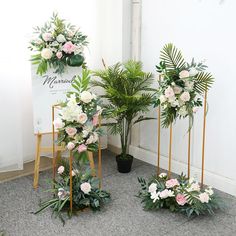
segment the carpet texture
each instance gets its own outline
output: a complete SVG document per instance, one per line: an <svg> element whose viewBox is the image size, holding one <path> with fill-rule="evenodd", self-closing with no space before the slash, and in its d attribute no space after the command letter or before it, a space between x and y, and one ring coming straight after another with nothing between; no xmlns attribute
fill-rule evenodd
<svg viewBox="0 0 236 236"><path fill-rule="evenodd" d="M34 191L32 187L33 180L33 176L27 176L11 181L0 184L0 235L9 236L55 236L53 235L62 236L128 236L194 236L236 236L236 198L232 196L219 191L216 192L223 198L226 205L225 210L217 212L215 216L210 216L194 217L190 219L180 214L173 214L166 210L161 210L157 212L147 212L143 210L139 199L135 197L139 188L137 177L149 177L155 173L155 167L138 160L134 160L132 172L128 174L121 174L116 171L115 155L108 151L103 151L103 188L107 190L111 193L112 199L100 212L95 213L87 211L67 221L64 227L59 219L51 218L51 209L38 215L31 214L31 212L36 210L40 199L46 199L49 193L44 192L47 188L47 183L44 181L52 176L51 171L40 172L39 187L38 191Z"/></svg>

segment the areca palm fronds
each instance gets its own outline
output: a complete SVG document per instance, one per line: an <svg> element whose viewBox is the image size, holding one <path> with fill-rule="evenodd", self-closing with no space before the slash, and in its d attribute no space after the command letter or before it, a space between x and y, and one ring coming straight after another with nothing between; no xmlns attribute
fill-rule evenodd
<svg viewBox="0 0 236 236"><path fill-rule="evenodd" d="M151 119L150 117L146 117L141 114L144 113L148 111L149 106L153 104L155 89L151 88L153 81L152 74L143 72L141 62L137 62L131 60L122 64L118 63L113 66L107 68L107 69L94 72L94 76L100 77L100 80L95 80L91 82L92 85L102 87L106 93L102 97L108 100L109 105L107 105L104 113L107 118L112 118L114 122L107 124L110 126L110 130L112 134L120 134L121 139L122 153L123 157L125 158L127 152L127 148L130 130L133 124L146 120ZM138 118L139 112L141 115ZM133 120L138 117L135 121Z"/></svg>
<svg viewBox="0 0 236 236"><path fill-rule="evenodd" d="M210 73L206 72L201 72L197 74L195 84L195 89L197 93L202 94L210 88L214 81L214 79L212 75Z"/></svg>

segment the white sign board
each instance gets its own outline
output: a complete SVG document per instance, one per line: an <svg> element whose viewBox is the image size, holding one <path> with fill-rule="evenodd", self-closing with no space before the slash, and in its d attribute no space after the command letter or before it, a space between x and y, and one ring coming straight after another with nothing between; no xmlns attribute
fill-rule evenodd
<svg viewBox="0 0 236 236"><path fill-rule="evenodd" d="M35 133L43 133L52 131L52 105L57 104L62 101L65 101L66 97L66 92L71 91L72 89L71 84L77 74L81 75L81 71L82 71L81 67L68 67L62 75L54 73L55 69L49 69L45 74L41 76L36 74L36 67L32 67L32 82L33 104L34 130Z"/></svg>

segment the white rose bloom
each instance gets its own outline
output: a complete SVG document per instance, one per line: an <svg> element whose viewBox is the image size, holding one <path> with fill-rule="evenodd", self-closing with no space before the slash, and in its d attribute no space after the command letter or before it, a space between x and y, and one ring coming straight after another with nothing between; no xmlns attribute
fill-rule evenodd
<svg viewBox="0 0 236 236"><path fill-rule="evenodd" d="M154 203L157 201L155 200L159 200L159 196L160 192L155 193L157 192L152 192L150 198L153 199L153 203Z"/></svg>
<svg viewBox="0 0 236 236"><path fill-rule="evenodd" d="M210 199L210 198L208 194L204 192L204 193L199 194L199 200L203 203L208 203Z"/></svg>
<svg viewBox="0 0 236 236"><path fill-rule="evenodd" d="M167 174L165 173L160 173L159 176L161 178L163 178L167 176Z"/></svg>
<svg viewBox="0 0 236 236"><path fill-rule="evenodd" d="M41 56L45 59L47 60L51 58L53 54L52 50L48 48L44 48L41 52Z"/></svg>
<svg viewBox="0 0 236 236"><path fill-rule="evenodd" d="M188 113L186 109L186 106L182 106L179 110L179 112L178 110L179 115L184 116L186 116Z"/></svg>
<svg viewBox="0 0 236 236"><path fill-rule="evenodd" d="M151 193L156 192L157 188L157 184L156 183L152 183L149 187L148 192Z"/></svg>
<svg viewBox="0 0 236 236"><path fill-rule="evenodd" d="M80 94L80 98L82 102L87 103L91 102L91 101L93 98L91 93L87 91L84 91Z"/></svg>
<svg viewBox="0 0 236 236"><path fill-rule="evenodd" d="M176 100L172 102L171 101L171 106L174 107L178 107L179 106L179 102L180 101Z"/></svg>
<svg viewBox="0 0 236 236"><path fill-rule="evenodd" d="M180 94L182 92L182 88L178 86L174 86L174 88L173 89L175 94Z"/></svg>
<svg viewBox="0 0 236 236"><path fill-rule="evenodd" d="M80 189L86 194L89 194L90 190L91 192L91 187L90 183L86 182L85 182L80 185Z"/></svg>
<svg viewBox="0 0 236 236"><path fill-rule="evenodd" d="M54 36L50 33L43 33L42 36L43 40L46 41L52 41L53 37Z"/></svg>
<svg viewBox="0 0 236 236"><path fill-rule="evenodd" d="M92 143L93 143L93 135L90 135L86 142L86 145L88 145Z"/></svg>
<svg viewBox="0 0 236 236"><path fill-rule="evenodd" d="M159 100L160 98L160 102L161 104L165 102L166 102L166 97L164 95L160 95Z"/></svg>
<svg viewBox="0 0 236 236"><path fill-rule="evenodd" d="M65 35L59 34L56 39L59 43L62 43L66 41L66 38L63 36Z"/></svg>
<svg viewBox="0 0 236 236"><path fill-rule="evenodd" d="M183 79L184 78L188 78L190 76L188 71L186 70L184 70L179 73L179 78Z"/></svg>
<svg viewBox="0 0 236 236"><path fill-rule="evenodd" d="M192 81L185 81L185 89L189 91L192 91L194 87L194 82Z"/></svg>
<svg viewBox="0 0 236 236"><path fill-rule="evenodd" d="M58 129L63 128L65 124L64 123L62 120L63 119L57 118L53 121L53 123L55 128Z"/></svg>
<svg viewBox="0 0 236 236"><path fill-rule="evenodd" d="M58 46L60 44L56 41L54 41L49 45L54 46Z"/></svg>
<svg viewBox="0 0 236 236"><path fill-rule="evenodd" d="M192 76L190 77L194 76L198 74L198 70L194 67L191 67L189 70L189 76Z"/></svg>
<svg viewBox="0 0 236 236"><path fill-rule="evenodd" d="M189 92L185 92L187 91L183 92L180 96L180 99L185 102L189 101L190 100L190 96Z"/></svg>
<svg viewBox="0 0 236 236"><path fill-rule="evenodd" d="M83 136L83 138L86 138L88 136L89 132L87 130L83 130L82 132Z"/></svg>

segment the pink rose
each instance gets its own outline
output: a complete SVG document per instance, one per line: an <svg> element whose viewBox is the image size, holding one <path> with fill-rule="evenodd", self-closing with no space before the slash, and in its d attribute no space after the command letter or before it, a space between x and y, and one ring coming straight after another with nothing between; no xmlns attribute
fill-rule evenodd
<svg viewBox="0 0 236 236"><path fill-rule="evenodd" d="M99 119L98 118L98 114L97 114L93 116L93 118L92 122L93 126L97 126L98 124Z"/></svg>
<svg viewBox="0 0 236 236"><path fill-rule="evenodd" d="M85 113L81 113L77 116L77 120L80 124L84 124L87 120L88 118L86 114Z"/></svg>
<svg viewBox="0 0 236 236"><path fill-rule="evenodd" d="M79 153L83 152L87 150L87 146L85 144L81 144L80 146L79 144L78 151Z"/></svg>
<svg viewBox="0 0 236 236"><path fill-rule="evenodd" d="M177 179L171 179L167 181L166 182L166 187L168 188L172 188L179 185L179 183Z"/></svg>
<svg viewBox="0 0 236 236"><path fill-rule="evenodd" d="M177 203L182 206L186 204L187 202L187 200L183 194L177 194L176 199Z"/></svg>
<svg viewBox="0 0 236 236"><path fill-rule="evenodd" d="M70 150L72 150L75 146L76 145L72 142L69 142L67 145L67 149Z"/></svg>
<svg viewBox="0 0 236 236"><path fill-rule="evenodd" d="M75 135L77 133L77 129L72 127L67 127L65 130L66 132L70 137Z"/></svg>
<svg viewBox="0 0 236 236"><path fill-rule="evenodd" d="M58 169L58 174L62 174L63 173L65 169L64 166L60 166Z"/></svg>
<svg viewBox="0 0 236 236"><path fill-rule="evenodd" d="M169 98L174 96L175 95L173 89L169 86L164 92L166 98Z"/></svg>
<svg viewBox="0 0 236 236"><path fill-rule="evenodd" d="M65 53L69 54L73 53L75 49L75 45L70 41L66 42L63 46L62 49Z"/></svg>
<svg viewBox="0 0 236 236"><path fill-rule="evenodd" d="M56 54L57 58L60 59L62 58L62 52L58 51Z"/></svg>

